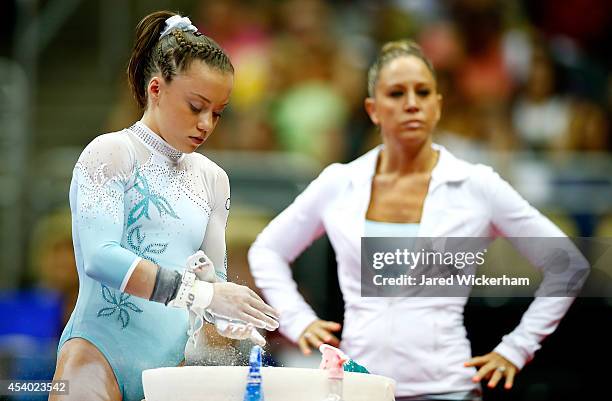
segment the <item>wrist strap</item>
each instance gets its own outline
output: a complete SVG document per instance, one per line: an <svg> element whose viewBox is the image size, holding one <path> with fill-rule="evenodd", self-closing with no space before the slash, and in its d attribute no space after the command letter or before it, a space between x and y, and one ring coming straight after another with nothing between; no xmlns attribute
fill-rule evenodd
<svg viewBox="0 0 612 401"><path fill-rule="evenodd" d="M188 270L186 270L183 274L181 283L176 294L170 305L175 307L191 309L193 308L204 309L208 307L212 301L214 290L213 284L196 279L196 274Z"/></svg>
<svg viewBox="0 0 612 401"><path fill-rule="evenodd" d="M155 283L150 299L152 301L163 303L166 305L175 298L180 286L182 278L180 273L171 269L167 269L157 266L157 271Z"/></svg>

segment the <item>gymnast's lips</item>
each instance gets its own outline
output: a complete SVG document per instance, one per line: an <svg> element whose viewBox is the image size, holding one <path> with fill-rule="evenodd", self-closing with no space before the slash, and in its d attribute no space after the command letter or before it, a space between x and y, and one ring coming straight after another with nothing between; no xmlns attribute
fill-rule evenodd
<svg viewBox="0 0 612 401"><path fill-rule="evenodd" d="M194 144L199 145L203 143L204 139L200 137L196 137L190 136L189 138L191 139Z"/></svg>

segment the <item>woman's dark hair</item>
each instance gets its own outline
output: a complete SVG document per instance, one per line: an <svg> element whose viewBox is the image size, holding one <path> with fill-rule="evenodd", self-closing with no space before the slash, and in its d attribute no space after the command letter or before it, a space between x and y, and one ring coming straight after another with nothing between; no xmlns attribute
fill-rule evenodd
<svg viewBox="0 0 612 401"><path fill-rule="evenodd" d="M227 55L215 41L199 32L184 31L180 29L175 29L160 39L160 34L165 28L167 19L178 14L168 11L158 11L144 17L136 27L135 40L127 71L130 88L141 109L145 109L147 104L147 92L146 87L150 78L156 73L160 73L165 80L169 82L180 72L185 71L194 60L200 60L210 67L222 72L234 73L234 69Z"/></svg>
<svg viewBox="0 0 612 401"><path fill-rule="evenodd" d="M414 56L423 61L432 74L435 80L436 76L433 66L429 59L425 56L420 46L411 40L404 39L395 41L388 42L382 46L377 58L368 70L368 94L370 97L374 97L375 88L381 69L390 62L395 59L404 56Z"/></svg>

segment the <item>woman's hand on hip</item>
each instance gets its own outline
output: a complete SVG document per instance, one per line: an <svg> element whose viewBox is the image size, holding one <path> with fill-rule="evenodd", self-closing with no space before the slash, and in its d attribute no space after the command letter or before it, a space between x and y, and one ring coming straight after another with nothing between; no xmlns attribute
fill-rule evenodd
<svg viewBox="0 0 612 401"><path fill-rule="evenodd" d="M471 380L475 382L479 382L483 379L489 380L487 384L488 388L494 388L502 378L505 378L504 388L509 389L513 386L514 378L519 369L516 366L497 352L491 352L485 355L473 357L463 365L467 367L473 366L479 368L478 372L476 374Z"/></svg>
<svg viewBox="0 0 612 401"><path fill-rule="evenodd" d="M339 339L331 333L340 331L341 327L340 323L317 319L307 327L300 336L297 343L301 351L304 355L308 355L312 353L310 347L317 349L321 344L326 343L335 347L339 346Z"/></svg>

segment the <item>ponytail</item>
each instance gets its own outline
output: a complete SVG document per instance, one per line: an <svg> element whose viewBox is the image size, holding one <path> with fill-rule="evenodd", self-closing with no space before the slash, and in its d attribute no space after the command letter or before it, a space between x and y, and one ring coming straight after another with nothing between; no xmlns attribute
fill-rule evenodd
<svg viewBox="0 0 612 401"><path fill-rule="evenodd" d="M147 104L146 95L146 78L153 71L148 71L150 66L151 53L158 42L160 34L164 28L166 20L177 13L167 11L158 11L148 15L140 21L136 28L136 36L132 52L127 71L130 88L140 108L145 109Z"/></svg>
<svg viewBox="0 0 612 401"><path fill-rule="evenodd" d="M171 31L160 38L162 32L166 31L168 19L179 14L169 11L158 11L144 17L136 27L134 46L127 70L129 85L135 99L142 110L147 108L147 85L150 78L156 73L160 73L165 80L170 82L178 72L186 70L193 60L200 60L210 67L222 72L233 73L234 69L227 55L215 41L192 28L187 30L170 27Z"/></svg>

